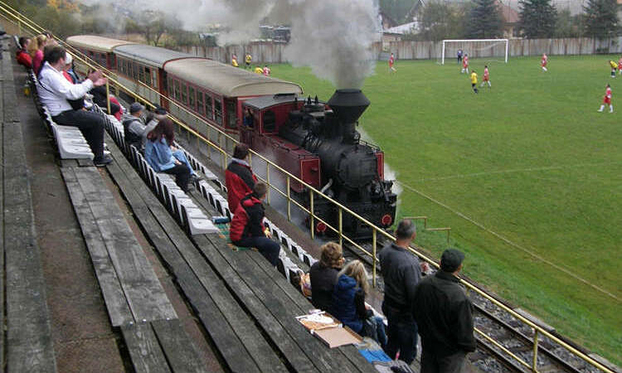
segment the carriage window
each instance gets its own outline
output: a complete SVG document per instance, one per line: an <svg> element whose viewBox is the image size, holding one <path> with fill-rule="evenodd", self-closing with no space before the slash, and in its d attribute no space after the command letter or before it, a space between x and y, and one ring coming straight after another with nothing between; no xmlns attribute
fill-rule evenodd
<svg viewBox="0 0 622 373"><path fill-rule="evenodd" d="M143 69L141 65L139 68L138 75L138 79L140 82L144 82L145 81L144 72L144 67Z"/></svg>
<svg viewBox="0 0 622 373"><path fill-rule="evenodd" d="M195 101L195 89L192 87L188 87L189 99L189 106L192 110L196 110Z"/></svg>
<svg viewBox="0 0 622 373"><path fill-rule="evenodd" d="M213 120L213 100L212 96L207 93L205 95L205 102L206 118L211 120L212 118Z"/></svg>
<svg viewBox="0 0 622 373"><path fill-rule="evenodd" d="M215 119L218 124L222 125L222 103L220 99L214 99Z"/></svg>
<svg viewBox="0 0 622 373"><path fill-rule="evenodd" d="M187 87L186 84L182 83L181 86L181 100L183 104L187 105L188 103Z"/></svg>
<svg viewBox="0 0 622 373"><path fill-rule="evenodd" d="M145 83L149 86L151 86L151 75L150 68L146 67L144 69L145 79Z"/></svg>
<svg viewBox="0 0 622 373"><path fill-rule="evenodd" d="M197 91L197 110L200 115L204 115L204 95L202 91Z"/></svg>
<svg viewBox="0 0 622 373"><path fill-rule="evenodd" d="M271 110L269 110L263 113L263 131L266 132L274 132L275 130L276 118L275 113Z"/></svg>
<svg viewBox="0 0 622 373"><path fill-rule="evenodd" d="M151 70L152 76L152 86L156 89L158 88L158 84L157 71L154 69Z"/></svg>
<svg viewBox="0 0 622 373"><path fill-rule="evenodd" d="M138 72L139 67L138 66L136 63L132 63L132 77L134 80L138 80L139 75Z"/></svg>
<svg viewBox="0 0 622 373"><path fill-rule="evenodd" d="M180 91L181 93L180 86L180 82L176 80L174 83L175 83L174 88L174 96L175 100L179 101L180 99Z"/></svg>
<svg viewBox="0 0 622 373"><path fill-rule="evenodd" d="M233 100L228 100L227 102L226 100L227 116L227 127L232 128L236 128L237 126L236 104L237 103Z"/></svg>

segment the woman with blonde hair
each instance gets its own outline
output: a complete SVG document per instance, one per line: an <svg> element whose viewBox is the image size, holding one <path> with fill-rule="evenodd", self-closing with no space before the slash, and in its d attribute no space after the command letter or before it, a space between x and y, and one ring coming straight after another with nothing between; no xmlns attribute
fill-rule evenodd
<svg viewBox="0 0 622 373"><path fill-rule="evenodd" d="M367 278L367 272L362 262L358 260L354 260L345 265L343 269L338 273L338 278L334 288L331 314L343 323L360 335L369 337L375 340L384 348L387 341L384 325L382 318L373 315L372 311L365 306L365 297L369 290L369 286Z"/></svg>
<svg viewBox="0 0 622 373"><path fill-rule="evenodd" d="M43 63L44 55L43 51L46 44L47 39L45 35L39 35L34 38L30 44L29 48L29 52L32 58L32 65L34 73L38 75Z"/></svg>
<svg viewBox="0 0 622 373"><path fill-rule="evenodd" d="M311 285L311 292L312 304L317 308L326 311L331 309L333 291L337 278L338 271L343 267L344 260L341 246L334 242L325 243L321 248L321 255L320 260L312 265L309 272Z"/></svg>

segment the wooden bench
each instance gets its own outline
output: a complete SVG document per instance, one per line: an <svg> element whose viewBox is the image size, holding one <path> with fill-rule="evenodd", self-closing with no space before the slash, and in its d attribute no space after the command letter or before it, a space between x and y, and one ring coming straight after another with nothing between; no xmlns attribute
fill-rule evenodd
<svg viewBox="0 0 622 373"><path fill-rule="evenodd" d="M6 290L6 299L4 299L4 290L0 294L0 302L6 305L6 315L4 315L4 307L0 307L0 318L6 321L6 347L4 338L0 338L0 366L5 367L7 372L57 372L50 323L50 317L46 300L46 289L39 248L37 244L34 229L34 219L29 178L23 139L22 128L16 106L17 104L10 52L3 51L0 67L1 80L0 103L3 119L0 132L0 144L3 170L0 174L1 181L0 186L0 209L2 213L2 224L0 230L2 249L0 256L0 289ZM7 39L1 42L6 45Z"/></svg>
<svg viewBox="0 0 622 373"><path fill-rule="evenodd" d="M128 202L155 250L159 253L187 300L197 314L198 318L227 366L231 371L248 372L266 371L283 372L287 371L280 358L273 350L246 312L227 289L225 285L186 234L126 159L116 145L112 144L109 147L115 162L108 166L108 170Z"/></svg>
<svg viewBox="0 0 622 373"><path fill-rule="evenodd" d="M309 333L295 318L313 308L310 302L273 268L260 263L265 260L259 253L252 251L234 251L228 246L226 238L221 235L210 234L192 237L208 260L223 278L231 291L236 294L239 301L243 302L258 323L292 365L310 363L319 371L364 372L374 372L373 368L358 352L353 346L330 349ZM267 271L273 273L268 276Z"/></svg>

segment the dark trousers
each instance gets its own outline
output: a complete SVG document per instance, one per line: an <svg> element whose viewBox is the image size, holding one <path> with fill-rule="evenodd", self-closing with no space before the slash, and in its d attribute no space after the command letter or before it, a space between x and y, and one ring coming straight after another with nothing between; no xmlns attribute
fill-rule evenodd
<svg viewBox="0 0 622 373"><path fill-rule="evenodd" d="M79 128L90 147L94 155L96 160L103 158L103 151L105 120L103 116L93 112L82 110L70 110L61 113L58 115L52 118L58 125L73 126Z"/></svg>
<svg viewBox="0 0 622 373"><path fill-rule="evenodd" d="M451 355L441 357L436 355L424 346L422 351L421 366L420 373L461 373L465 371L466 363L466 354L461 351Z"/></svg>
<svg viewBox="0 0 622 373"><path fill-rule="evenodd" d="M384 301L382 307L383 312L387 318L388 324L387 330L388 338L387 344L385 348L385 352L391 359L395 360L397 354L399 351L399 359L409 364L416 358L417 350L417 334L418 330L417 325L410 311L401 310L387 305Z"/></svg>
<svg viewBox="0 0 622 373"><path fill-rule="evenodd" d="M276 262L278 258L280 250L280 244L269 238L264 236L259 237L244 237L240 240L233 243L237 246L244 247L253 247L257 248L260 253L269 261L272 266L276 266Z"/></svg>
<svg viewBox="0 0 622 373"><path fill-rule="evenodd" d="M186 192L188 191L188 186L190 175L190 171L186 165L182 164L176 164L174 167L163 171L162 172L176 176L175 177L175 181L179 188Z"/></svg>

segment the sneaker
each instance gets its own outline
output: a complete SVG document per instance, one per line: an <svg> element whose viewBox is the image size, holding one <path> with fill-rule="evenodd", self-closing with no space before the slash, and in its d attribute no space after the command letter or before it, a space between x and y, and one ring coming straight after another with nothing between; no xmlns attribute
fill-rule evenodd
<svg viewBox="0 0 622 373"><path fill-rule="evenodd" d="M113 162L113 160L110 156L106 155L105 155L100 158L95 158L93 161L95 166L98 167L103 167Z"/></svg>
<svg viewBox="0 0 622 373"><path fill-rule="evenodd" d="M195 174L192 174L190 177L190 183L193 184L200 182L202 179L202 178Z"/></svg>

